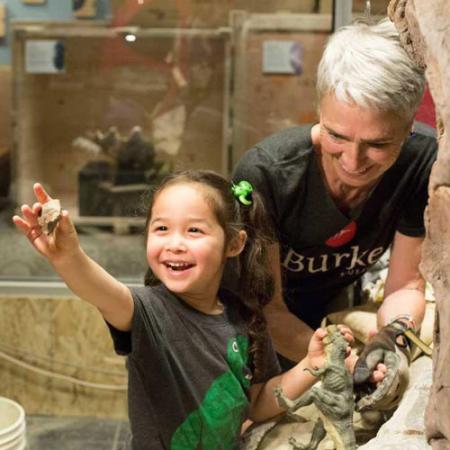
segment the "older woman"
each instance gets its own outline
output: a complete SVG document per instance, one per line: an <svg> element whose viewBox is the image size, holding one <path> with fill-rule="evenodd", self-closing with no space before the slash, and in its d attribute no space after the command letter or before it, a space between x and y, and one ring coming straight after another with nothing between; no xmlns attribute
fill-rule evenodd
<svg viewBox="0 0 450 450"><path fill-rule="evenodd" d="M358 368L359 381L365 380L371 371L375 382L383 377L383 367L372 359L367 363L367 355L375 348L404 344L392 324L402 329L419 327L424 315L424 281L418 269L424 232L423 214L427 199L427 185L437 146L434 139L412 132L413 118L422 98L424 81L423 73L409 58L401 46L393 25L385 20L375 25L357 24L342 28L330 38L319 66L317 86L320 116L319 123L287 129L266 139L248 151L238 164L233 177L235 181L247 179L263 194L279 243L271 249L274 275L278 285L273 300L265 312L277 351L288 360L298 361L305 352L311 333L343 290L357 280L390 248L389 270L385 288L385 299L378 313L378 330L372 330L375 337L368 345Z"/></svg>

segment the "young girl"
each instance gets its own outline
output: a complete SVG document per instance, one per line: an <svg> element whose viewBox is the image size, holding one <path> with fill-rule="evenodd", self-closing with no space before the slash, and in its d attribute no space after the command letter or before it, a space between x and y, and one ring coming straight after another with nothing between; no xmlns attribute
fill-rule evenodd
<svg viewBox="0 0 450 450"><path fill-rule="evenodd" d="M311 340L308 356L286 374L278 375L279 367L267 333L262 307L272 296L272 280L266 269L266 246L268 239L264 231L264 214L260 200L247 183L232 186L220 176L210 171L187 171L169 176L154 193L147 220L147 259L151 273L144 288L129 288L111 276L83 252L67 211L63 211L58 225L51 235L44 234L37 221L43 204L52 200L40 184L33 185L38 204L21 206L23 217L14 216L13 221L40 253L46 257L75 294L96 306L108 324L117 352L128 355L129 387L129 412L132 437L131 448L136 450L185 449L239 449L240 428L244 420L263 421L283 412L274 395L274 388L280 384L286 396L294 399L313 385L315 378L302 369L322 366L324 359L322 340L327 332L318 329ZM237 258L239 292L235 294L220 288L225 263L232 258ZM341 330L349 342L352 338L347 328Z"/></svg>

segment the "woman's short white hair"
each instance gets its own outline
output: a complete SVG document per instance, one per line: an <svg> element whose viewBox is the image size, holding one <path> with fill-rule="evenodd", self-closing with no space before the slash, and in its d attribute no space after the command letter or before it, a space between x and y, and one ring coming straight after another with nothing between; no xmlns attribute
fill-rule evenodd
<svg viewBox="0 0 450 450"><path fill-rule="evenodd" d="M320 62L318 69L317 89L319 101L328 93L332 93L340 101L348 103L354 103L362 107L373 108L383 111L392 111L408 120L412 118L422 99L424 87L424 77L422 69L412 60L401 46L398 33L392 23L387 18L374 25L369 25L365 23L357 23L341 28L330 37Z"/></svg>

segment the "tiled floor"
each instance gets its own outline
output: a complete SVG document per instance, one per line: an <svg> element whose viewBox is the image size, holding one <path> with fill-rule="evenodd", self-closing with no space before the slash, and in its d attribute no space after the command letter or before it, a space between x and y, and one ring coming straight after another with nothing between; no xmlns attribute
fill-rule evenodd
<svg viewBox="0 0 450 450"><path fill-rule="evenodd" d="M26 422L27 430L27 445L26 450L123 450L128 439L129 427L127 422L117 420L96 418L63 417L37 416L27 416Z"/></svg>

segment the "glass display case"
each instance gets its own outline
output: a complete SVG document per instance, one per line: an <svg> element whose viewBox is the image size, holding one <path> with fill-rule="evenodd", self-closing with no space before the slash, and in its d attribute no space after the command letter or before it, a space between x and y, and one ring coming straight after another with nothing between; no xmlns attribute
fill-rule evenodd
<svg viewBox="0 0 450 450"><path fill-rule="evenodd" d="M81 217L134 216L136 212L131 205L134 193L138 196L170 170L177 168L207 167L222 173L227 173L224 139L227 115L225 109L228 93L226 87L229 38L226 32L214 30L140 30L62 24L42 27L16 25L14 94L16 107L14 121L15 148L13 160L14 196L17 203L29 202L31 182L38 179L52 192L57 193L75 220ZM60 68L52 69L52 59L60 58Z"/></svg>
<svg viewBox="0 0 450 450"><path fill-rule="evenodd" d="M229 176L233 167L244 152L264 137L283 128L316 120L315 73L326 40L333 28L332 1L233 1L145 2L112 0L112 21L18 22L13 24L11 81L12 91L11 126L1 136L11 136L10 152L5 154L1 145L0 240L0 281L55 280L56 276L48 265L11 226L11 214L23 203L33 202L32 184L38 180L70 212L86 251L115 276L125 280L141 281L145 272L144 229L146 210L151 190L164 175L175 169L208 168ZM353 12L362 16L367 13L367 1L353 1ZM385 9L387 1L371 1L371 10L375 15Z"/></svg>
<svg viewBox="0 0 450 450"><path fill-rule="evenodd" d="M122 240L130 242L130 252L138 247L130 237L137 234L140 240L145 221L147 196L152 187L172 170L205 167L225 174L229 172L226 139L229 72L229 32L218 29L150 29L110 28L101 25L65 24L16 24L14 44L14 113L11 197L16 205L33 202L32 184L39 180L53 196L59 198L77 226L93 240L111 232L116 233L109 246L116 256L121 255L112 249ZM130 266L125 259L123 271L128 271ZM118 267L114 275L124 275Z"/></svg>

